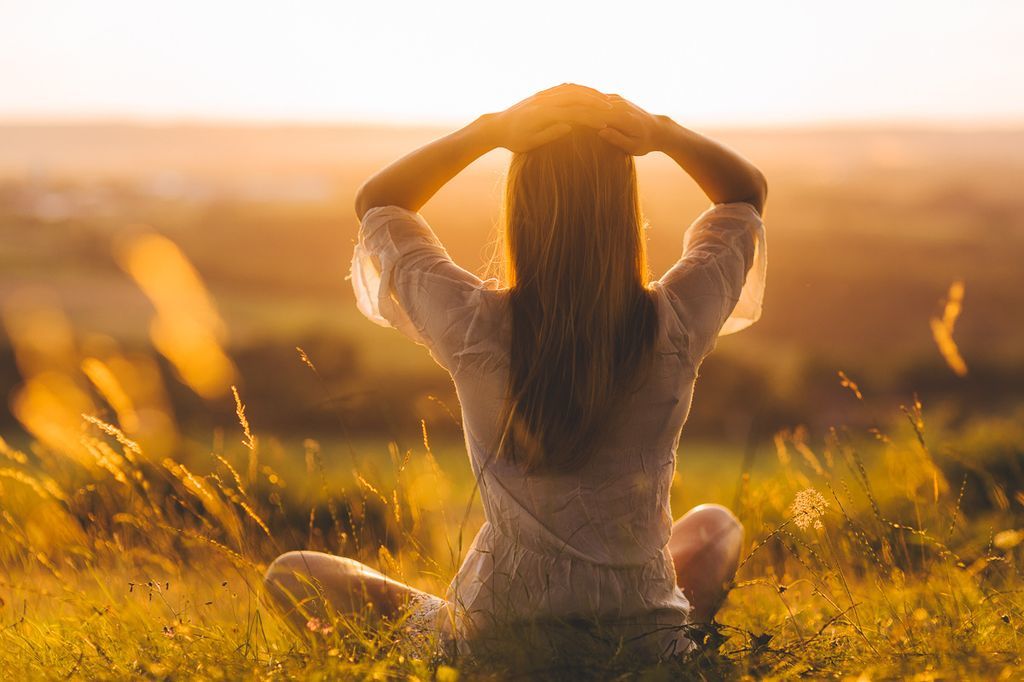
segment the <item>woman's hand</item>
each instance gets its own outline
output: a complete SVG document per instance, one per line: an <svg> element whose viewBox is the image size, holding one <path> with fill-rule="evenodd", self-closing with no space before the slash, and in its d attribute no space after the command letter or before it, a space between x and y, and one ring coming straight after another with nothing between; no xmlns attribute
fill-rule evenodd
<svg viewBox="0 0 1024 682"><path fill-rule="evenodd" d="M607 117L608 127L597 131L600 137L611 144L634 156L641 156L659 149L658 138L662 128L662 119L648 112L618 95L607 95L608 101L613 105Z"/></svg>
<svg viewBox="0 0 1024 682"><path fill-rule="evenodd" d="M553 141L569 133L574 125L583 125L600 131L604 129L613 110L613 103L602 93L587 87L571 84L563 84L536 94L499 113L490 116L495 145L506 148L513 152L525 152Z"/></svg>
<svg viewBox="0 0 1024 682"><path fill-rule="evenodd" d="M741 201L749 203L760 213L763 209L767 194L767 186L763 175L754 165L727 147L683 127L666 116L653 115L618 95L606 95L613 108L605 114L608 126L598 131L598 135L610 144L633 156L641 156L653 151L662 151L679 164L698 184L714 203L724 203Z"/></svg>
<svg viewBox="0 0 1024 682"><path fill-rule="evenodd" d="M360 220L371 207L394 205L416 212L448 181L478 157L499 146L515 152L523 152L552 141L570 132L573 125L583 125L599 130L605 126L607 116L613 112L613 106L602 93L582 86L565 84L537 94L500 113L484 115L465 127L415 150L377 173L365 182L356 194L355 209Z"/></svg>

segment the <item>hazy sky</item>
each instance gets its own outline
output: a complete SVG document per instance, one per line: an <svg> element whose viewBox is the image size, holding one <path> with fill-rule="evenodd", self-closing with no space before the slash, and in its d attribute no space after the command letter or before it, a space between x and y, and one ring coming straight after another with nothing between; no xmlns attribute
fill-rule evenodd
<svg viewBox="0 0 1024 682"><path fill-rule="evenodd" d="M1024 121L1024 0L821 0L560 2L555 0L389 2L384 0L275 2L210 0L157 3L137 0L0 0L0 118L121 118L435 122L466 120L484 111L502 108L537 90L568 80L619 93L650 109L689 121L749 124L827 120Z"/></svg>

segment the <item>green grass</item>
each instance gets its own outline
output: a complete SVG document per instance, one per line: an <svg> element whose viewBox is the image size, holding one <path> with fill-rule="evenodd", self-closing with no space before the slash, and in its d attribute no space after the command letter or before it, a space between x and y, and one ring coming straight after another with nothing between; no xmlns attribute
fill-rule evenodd
<svg viewBox="0 0 1024 682"><path fill-rule="evenodd" d="M686 661L638 668L625 653L590 658L578 656L530 670L528 662L452 660L443 664L415 659L397 643L396 623L382 622L372 614L331 622L327 633L294 634L261 600L260 576L268 560L284 549L306 547L351 555L424 589L442 592L481 519L478 503L465 514L473 485L465 455L455 443L433 449L427 441L404 453L386 443L260 441L257 423L255 448L230 447L199 462L151 461L115 430L89 425L93 459L33 447L27 454L5 446L0 471L0 667L15 679L285 679L475 679L479 678L714 679L813 677L952 679L1012 676L1020 663L1021 593L1021 479L1006 465L1019 460L1020 414L927 428L913 403L886 428L857 434L838 428L818 439L796 431L759 445L757 465L740 477L741 453L684 442L673 492L676 513L698 501L738 502L737 510L748 531L748 545L735 585L714 627L693 632L700 649ZM793 515L793 500L811 488L829 505L803 529Z"/></svg>

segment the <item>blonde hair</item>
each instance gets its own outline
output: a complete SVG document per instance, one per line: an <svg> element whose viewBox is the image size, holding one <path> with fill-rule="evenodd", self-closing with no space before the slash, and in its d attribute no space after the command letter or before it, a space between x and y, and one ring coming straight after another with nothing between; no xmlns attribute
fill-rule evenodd
<svg viewBox="0 0 1024 682"><path fill-rule="evenodd" d="M643 218L640 210L634 159L583 128L542 147L512 156L505 187L502 273L508 290L511 336L507 413L498 456L517 463L529 472L574 470L585 464L601 435L612 424L621 398L639 381L653 352L657 323L655 303L647 287L649 279Z"/></svg>

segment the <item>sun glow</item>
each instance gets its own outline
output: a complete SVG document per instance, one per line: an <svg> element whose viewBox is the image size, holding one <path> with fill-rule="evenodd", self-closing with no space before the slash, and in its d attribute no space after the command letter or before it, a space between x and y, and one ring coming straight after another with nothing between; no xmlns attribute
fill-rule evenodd
<svg viewBox="0 0 1024 682"><path fill-rule="evenodd" d="M623 94L651 108L691 121L744 124L863 119L966 120L1020 119L1024 114L1024 89L1010 85L1024 81L1024 5L996 0L832 3L786 2L631 3L628 7L598 3L551 3L523 0L494 15L467 1L375 3L185 2L162 6L116 0L72 4L43 0L6 6L0 30L0 61L11 66L0 71L0 117L224 118L254 120L355 120L415 123L461 121L561 81L576 81Z"/></svg>
<svg viewBox="0 0 1024 682"><path fill-rule="evenodd" d="M157 312L150 325L150 334L154 347L172 363L184 382L200 395L210 399L225 396L236 375L234 365L224 352L221 343L226 334L226 329L196 271L177 246L167 238L154 233L144 232L126 240L118 250L119 262L151 301Z"/></svg>

